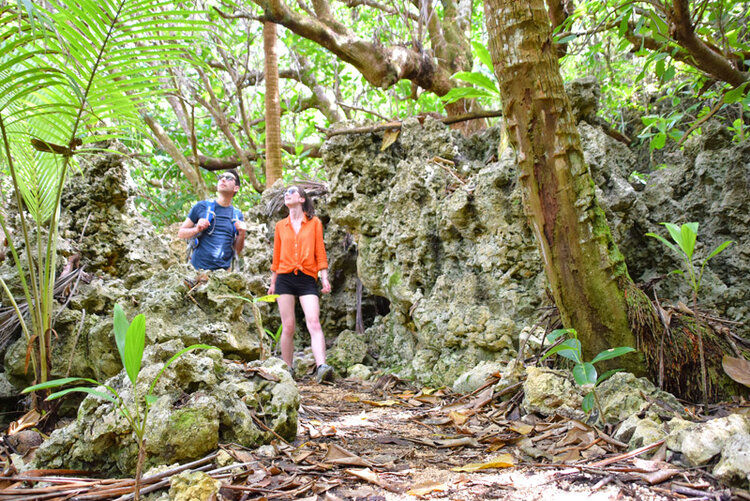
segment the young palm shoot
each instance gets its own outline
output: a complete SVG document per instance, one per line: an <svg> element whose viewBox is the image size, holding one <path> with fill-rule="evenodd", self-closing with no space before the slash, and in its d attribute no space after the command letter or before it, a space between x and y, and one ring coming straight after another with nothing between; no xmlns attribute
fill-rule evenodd
<svg viewBox="0 0 750 501"><path fill-rule="evenodd" d="M670 223L662 223L667 229L671 237L677 245L677 247L663 237L653 233L647 233L646 235L657 239L684 259L685 270L673 270L669 274L679 274L684 276L687 271L686 279L692 290L693 315L697 315L697 298L706 264L711 259L726 249L734 241L728 240L723 242L701 261L698 269L695 262L694 254L697 238L699 223L695 222L684 223L680 226ZM708 407L707 384L705 357L701 329L696 329L697 333L700 361L704 412Z"/></svg>
<svg viewBox="0 0 750 501"><path fill-rule="evenodd" d="M139 314L129 323L121 306L116 304L114 310L114 325L115 339L120 358L133 388L133 401L127 403L114 388L90 378L70 377L53 380L28 387L22 391L26 393L60 387L72 383L89 382L97 387L78 386L65 389L49 395L46 400L53 400L74 392L85 393L112 403L129 424L136 438L138 446L134 499L139 500L142 470L145 459L145 434L147 430L149 408L158 398L152 393L158 381L166 369L185 353L197 349L219 349L212 346L201 344L192 345L179 351L167 361L152 381L147 392L142 398L138 391L137 382L145 346L145 315Z"/></svg>
<svg viewBox="0 0 750 501"><path fill-rule="evenodd" d="M564 336L570 336L559 344L555 345L542 357L542 361L552 355L556 354L573 361L575 364L572 371L576 383L586 392L582 404L582 410L588 414L596 405L599 412L599 420L603 419L603 411L596 393L595 389L601 382L622 369L615 369L598 376L594 363L615 358L636 350L631 347L618 347L605 350L596 355L589 363L583 361L581 344L577 337L577 331L571 328L554 330L547 337L548 342L553 343Z"/></svg>

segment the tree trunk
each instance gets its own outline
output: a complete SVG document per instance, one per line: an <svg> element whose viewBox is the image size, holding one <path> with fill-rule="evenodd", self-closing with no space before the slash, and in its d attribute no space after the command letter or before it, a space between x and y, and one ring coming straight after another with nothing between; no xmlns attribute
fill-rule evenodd
<svg viewBox="0 0 750 501"><path fill-rule="evenodd" d="M511 143L516 151L524 204L543 259L547 277L564 324L577 330L587 359L609 347L637 345L628 315L628 294L639 294L628 275L624 260L613 240L603 212L596 200L593 182L584 160L578 132L572 116L570 104L564 89L544 0L515 1L511 0L488 0L485 10L490 49L503 101L505 122ZM616 362L642 372L642 363L636 357Z"/></svg>
<svg viewBox="0 0 750 501"><path fill-rule="evenodd" d="M276 24L265 20L263 29L266 83L265 102L266 134L266 187L271 187L277 180L282 178L280 118L278 63L275 45L276 41Z"/></svg>

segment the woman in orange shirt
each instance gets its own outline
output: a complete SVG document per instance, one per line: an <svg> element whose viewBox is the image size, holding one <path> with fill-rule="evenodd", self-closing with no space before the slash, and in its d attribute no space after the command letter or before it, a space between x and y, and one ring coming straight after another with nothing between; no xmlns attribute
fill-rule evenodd
<svg viewBox="0 0 750 501"><path fill-rule="evenodd" d="M305 315L306 324L311 337L311 346L317 367L316 376L318 382L333 379L333 369L326 364L326 351L325 340L319 319L319 295L316 281L319 272L322 286L321 292L330 293L331 287L328 277L328 266L324 243L322 222L315 216L312 201L300 186L291 186L284 192L284 202L289 210L289 216L276 224L275 231L271 282L268 293L280 295L277 301L282 321L281 350L283 360L292 370L294 344L295 320L295 297L298 297Z"/></svg>

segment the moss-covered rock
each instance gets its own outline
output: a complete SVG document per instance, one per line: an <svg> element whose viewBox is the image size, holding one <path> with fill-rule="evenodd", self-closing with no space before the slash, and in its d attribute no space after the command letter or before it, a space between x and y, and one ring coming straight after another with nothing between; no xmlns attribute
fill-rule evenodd
<svg viewBox="0 0 750 501"><path fill-rule="evenodd" d="M296 438L299 398L297 388L280 360L276 359L244 365L223 360L219 351L191 351L179 359L165 372L154 390L159 399L150 408L145 437L148 466L198 459L216 448L219 442L235 442L250 448L272 441L277 434L289 440ZM137 443L128 422L113 404L89 395L81 404L77 419L67 426L55 431L37 451L35 463L40 466L54 468L92 469L112 474L133 474L137 458ZM183 347L181 342L176 340L149 347L138 380L138 395L145 395L151 382L171 355ZM124 402L132 409L134 398L133 388L124 371L106 382L119 392ZM257 426L256 419L263 421L268 429Z"/></svg>
<svg viewBox="0 0 750 501"><path fill-rule="evenodd" d="M346 373L348 368L352 366L363 362L367 354L367 346L364 334L359 334L350 330L346 330L338 334L333 347L327 353L327 363L333 367L341 373Z"/></svg>

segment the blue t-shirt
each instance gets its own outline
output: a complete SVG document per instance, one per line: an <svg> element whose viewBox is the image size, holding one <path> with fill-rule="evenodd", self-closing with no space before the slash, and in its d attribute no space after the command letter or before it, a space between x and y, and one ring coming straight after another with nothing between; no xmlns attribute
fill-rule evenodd
<svg viewBox="0 0 750 501"><path fill-rule="evenodd" d="M192 253L191 264L197 269L209 270L226 269L230 268L234 252L233 247L235 232L233 220L236 212L239 219L244 220L242 213L231 206L223 207L216 202L214 215L209 227L199 236L200 244ZM194 224L201 218L206 218L209 201L201 201L193 206L188 216Z"/></svg>

